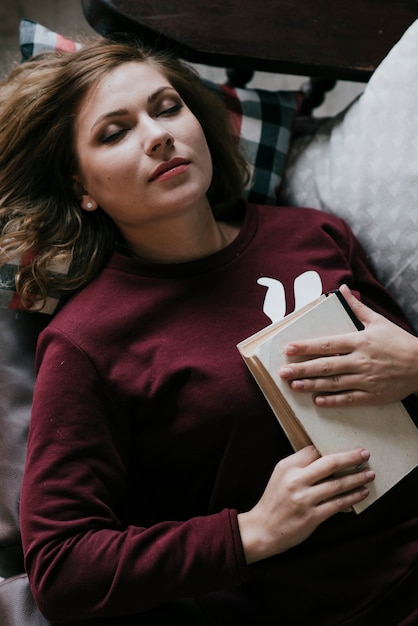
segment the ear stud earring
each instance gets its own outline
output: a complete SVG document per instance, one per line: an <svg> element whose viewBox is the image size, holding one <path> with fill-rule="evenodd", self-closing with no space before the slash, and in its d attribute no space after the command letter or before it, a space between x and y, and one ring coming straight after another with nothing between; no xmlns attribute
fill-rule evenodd
<svg viewBox="0 0 418 626"><path fill-rule="evenodd" d="M87 208L90 209L94 208L93 207L93 203L89 201L87 204Z"/></svg>

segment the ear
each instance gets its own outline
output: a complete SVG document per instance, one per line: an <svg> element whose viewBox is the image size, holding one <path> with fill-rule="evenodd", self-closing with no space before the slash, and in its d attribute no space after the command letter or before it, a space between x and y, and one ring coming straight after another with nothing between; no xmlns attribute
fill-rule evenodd
<svg viewBox="0 0 418 626"><path fill-rule="evenodd" d="M86 211L93 211L97 209L98 205L96 201L92 198L88 192L84 187L79 176L77 175L72 175L73 187L75 194L77 198L80 202L81 208Z"/></svg>

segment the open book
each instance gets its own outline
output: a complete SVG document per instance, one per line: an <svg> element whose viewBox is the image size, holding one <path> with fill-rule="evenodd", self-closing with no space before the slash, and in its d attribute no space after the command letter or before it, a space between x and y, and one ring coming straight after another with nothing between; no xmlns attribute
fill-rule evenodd
<svg viewBox="0 0 418 626"><path fill-rule="evenodd" d="M260 331L237 345L239 351L265 396L295 451L313 443L321 455L365 447L371 454L368 465L376 472L376 479L368 485L370 493L366 499L353 507L357 513L365 509L418 465L418 430L402 402L370 407L319 408L313 403L312 394L292 392L288 382L280 379L279 370L284 364L297 360L284 354L284 347L292 341L353 332L361 328L340 292L334 292L327 296L324 295L310 304Z"/></svg>

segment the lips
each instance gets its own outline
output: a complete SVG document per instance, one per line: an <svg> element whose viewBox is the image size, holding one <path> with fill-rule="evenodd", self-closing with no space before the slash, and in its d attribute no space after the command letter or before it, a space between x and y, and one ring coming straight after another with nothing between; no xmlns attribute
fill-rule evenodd
<svg viewBox="0 0 418 626"><path fill-rule="evenodd" d="M186 159L177 157L165 162L161 163L153 172L148 180L151 182L157 179L166 179L181 173L186 170L190 162Z"/></svg>

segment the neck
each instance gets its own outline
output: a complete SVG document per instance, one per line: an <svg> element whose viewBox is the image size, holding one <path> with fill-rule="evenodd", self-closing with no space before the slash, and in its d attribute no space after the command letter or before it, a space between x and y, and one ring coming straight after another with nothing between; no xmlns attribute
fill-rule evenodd
<svg viewBox="0 0 418 626"><path fill-rule="evenodd" d="M226 247L238 234L239 228L223 222L216 222L211 211L202 219L192 215L192 219L176 218L166 220L158 227L154 224L149 233L142 229L140 240L126 237L127 246L132 255L142 260L157 263L177 263L193 261L210 255Z"/></svg>

